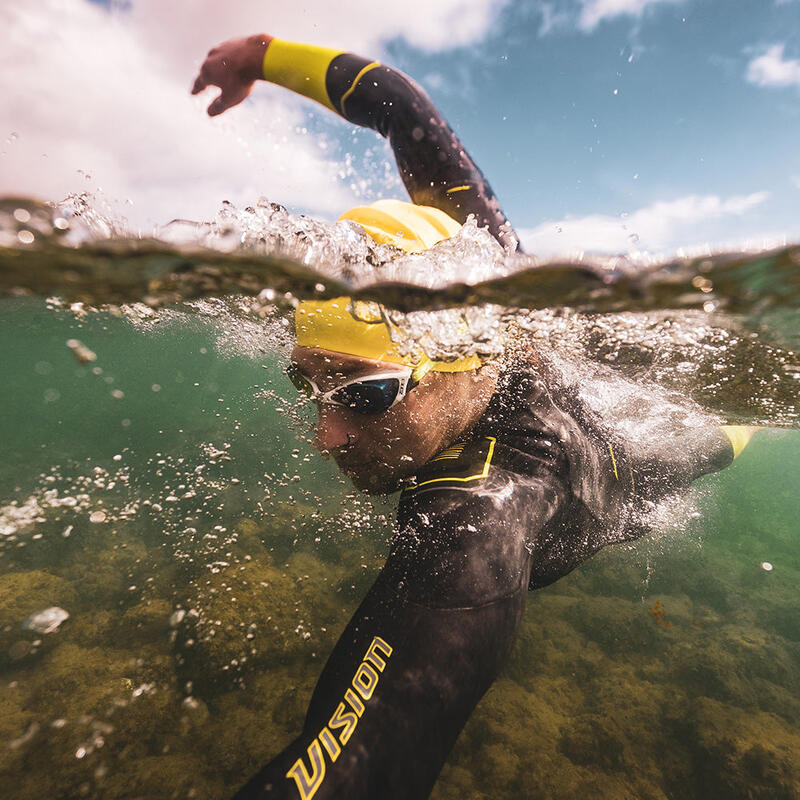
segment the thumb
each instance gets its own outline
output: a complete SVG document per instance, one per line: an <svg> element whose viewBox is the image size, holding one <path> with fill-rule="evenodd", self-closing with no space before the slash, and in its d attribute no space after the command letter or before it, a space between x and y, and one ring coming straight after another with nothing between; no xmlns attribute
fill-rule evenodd
<svg viewBox="0 0 800 800"><path fill-rule="evenodd" d="M191 94L194 95L199 93L205 89L208 85L207 81L203 77L201 72L196 78L191 90Z"/></svg>

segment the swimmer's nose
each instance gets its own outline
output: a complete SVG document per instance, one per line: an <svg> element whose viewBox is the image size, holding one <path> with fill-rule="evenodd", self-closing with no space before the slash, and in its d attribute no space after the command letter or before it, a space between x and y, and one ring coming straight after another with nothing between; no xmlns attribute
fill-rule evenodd
<svg viewBox="0 0 800 800"><path fill-rule="evenodd" d="M319 410L319 417L314 444L316 448L325 454L337 449L345 448L353 444L356 437L352 430L352 426L336 408L321 406Z"/></svg>

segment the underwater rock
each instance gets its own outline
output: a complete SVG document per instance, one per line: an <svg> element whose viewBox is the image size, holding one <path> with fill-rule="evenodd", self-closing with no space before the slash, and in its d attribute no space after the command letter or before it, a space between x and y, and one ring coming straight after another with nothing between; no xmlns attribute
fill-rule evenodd
<svg viewBox="0 0 800 800"><path fill-rule="evenodd" d="M124 624L146 639L152 639L152 637L167 633L171 618L172 606L168 601L162 598L154 598L145 600L127 610L124 615L123 620Z"/></svg>
<svg viewBox="0 0 800 800"><path fill-rule="evenodd" d="M0 668L4 667L15 660L9 656L8 651L20 638L20 631L22 623L33 615L56 604L69 607L75 603L77 598L76 592L68 582L43 570L31 570L0 575ZM27 635L33 638L41 634L31 629Z"/></svg>
<svg viewBox="0 0 800 800"><path fill-rule="evenodd" d="M649 651L658 645L660 636L669 636L670 632L655 625L651 616L644 612L639 605L621 599L606 597L593 597L570 607L565 611L565 618L590 641L596 642L606 654L611 655L641 651Z"/></svg>
<svg viewBox="0 0 800 800"><path fill-rule="evenodd" d="M623 765L626 746L625 738L614 721L597 715L587 715L572 723L559 740L559 750L575 764L582 765L597 765L607 769L618 769Z"/></svg>
<svg viewBox="0 0 800 800"><path fill-rule="evenodd" d="M190 798L197 797L222 798L230 795L234 788L225 785L224 776L212 774L201 755L183 753L156 755L145 753L138 757L121 760L115 767L114 771L97 784L91 796L109 798Z"/></svg>
<svg viewBox="0 0 800 800"><path fill-rule="evenodd" d="M65 610L57 606L53 606L39 611L29 617L23 624L23 628L41 634L49 634L57 631L63 622L69 618L69 613Z"/></svg>
<svg viewBox="0 0 800 800"><path fill-rule="evenodd" d="M11 645L8 650L8 655L11 660L16 661L24 658L32 652L33 648L32 643L26 640L20 640Z"/></svg>
<svg viewBox="0 0 800 800"><path fill-rule="evenodd" d="M706 698L700 698L693 707L693 715L697 771L702 793L706 796L724 797L730 800L796 800L800 783L800 734L774 715L761 712L749 712Z"/></svg>
<svg viewBox="0 0 800 800"><path fill-rule="evenodd" d="M291 559L283 571L261 561L232 564L194 584L194 593L184 604L190 609L175 627L175 646L183 662L182 679L191 681L204 692L211 686L239 680L243 676L299 658L306 658L318 651L327 654L333 643L333 635L340 625L330 623L343 612L341 602L332 589L326 592L322 573L332 571L331 565L322 565L312 556L305 554Z"/></svg>

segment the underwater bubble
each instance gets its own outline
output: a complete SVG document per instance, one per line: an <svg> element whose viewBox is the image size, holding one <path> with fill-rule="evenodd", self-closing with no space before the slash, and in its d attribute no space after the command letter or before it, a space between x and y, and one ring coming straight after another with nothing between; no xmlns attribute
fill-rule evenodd
<svg viewBox="0 0 800 800"><path fill-rule="evenodd" d="M23 230L18 233L17 236L18 240L23 244L29 244L33 243L35 238L33 233L31 231Z"/></svg>
<svg viewBox="0 0 800 800"><path fill-rule="evenodd" d="M16 220L22 223L26 223L30 221L31 217L30 213L27 209L23 208L18 208L14 210L13 215Z"/></svg>
<svg viewBox="0 0 800 800"><path fill-rule="evenodd" d="M40 724L34 721L29 726L25 733L17 739L8 742L8 747L13 750L21 748L33 739L40 730Z"/></svg>
<svg viewBox="0 0 800 800"><path fill-rule="evenodd" d="M765 561L763 561L760 566L763 570L768 572L773 570L773 564L769 562Z"/></svg>
<svg viewBox="0 0 800 800"><path fill-rule="evenodd" d="M95 353L76 339L68 339L66 345L73 353L77 361L82 364L89 363L94 361L98 358Z"/></svg>
<svg viewBox="0 0 800 800"><path fill-rule="evenodd" d="M53 606L42 610L30 616L23 624L24 629L43 634L48 634L57 631L61 624L70 617L69 613L65 610L57 606Z"/></svg>
<svg viewBox="0 0 800 800"><path fill-rule="evenodd" d="M101 523L106 521L106 514L103 510L99 510L91 513L89 518L91 523Z"/></svg>
<svg viewBox="0 0 800 800"><path fill-rule="evenodd" d="M172 627L177 627L182 621L186 615L186 611L182 609L178 609L170 616L169 621L169 625Z"/></svg>

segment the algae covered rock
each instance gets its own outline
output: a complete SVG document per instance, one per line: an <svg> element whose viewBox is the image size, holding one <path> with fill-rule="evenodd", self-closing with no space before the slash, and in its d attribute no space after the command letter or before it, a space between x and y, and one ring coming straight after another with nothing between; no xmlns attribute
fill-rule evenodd
<svg viewBox="0 0 800 800"><path fill-rule="evenodd" d="M651 650L658 644L659 634L667 631L656 627L649 615L643 612L640 605L616 598L604 597L593 597L571 606L565 610L565 618L590 641L594 641L609 655Z"/></svg>
<svg viewBox="0 0 800 800"><path fill-rule="evenodd" d="M25 648L17 643L42 640L43 634L34 630L24 628L24 623L32 616L46 608L57 607L67 610L73 607L76 600L76 592L68 582L44 570L32 570L24 572L13 572L0 576L0 668L9 666L32 652L35 648ZM55 636L62 634L49 634Z"/></svg>
<svg viewBox="0 0 800 800"><path fill-rule="evenodd" d="M170 626L170 618L173 611L172 604L163 598L148 598L125 611L122 621L124 627L130 632L147 639L157 636L167 636Z"/></svg>
<svg viewBox="0 0 800 800"><path fill-rule="evenodd" d="M707 698L700 698L693 708L692 718L697 754L698 780L706 796L723 796L732 800L795 800L800 792L800 733L772 714L760 712L747 712Z"/></svg>
<svg viewBox="0 0 800 800"><path fill-rule="evenodd" d="M280 570L265 561L229 565L194 585L194 594L186 601L190 608L182 614L176 628L175 646L183 662L183 677L200 687L240 680L242 676L290 662L312 658L318 651L327 652L332 646L336 617L341 611L339 604L320 589L321 579L311 577L315 570L321 571L320 565L307 555L300 566L308 571Z"/></svg>

